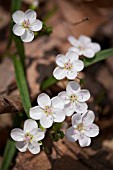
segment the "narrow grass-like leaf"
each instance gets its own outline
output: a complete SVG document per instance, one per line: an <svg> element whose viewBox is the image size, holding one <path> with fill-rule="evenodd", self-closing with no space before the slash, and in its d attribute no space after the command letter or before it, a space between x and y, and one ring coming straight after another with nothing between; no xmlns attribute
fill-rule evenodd
<svg viewBox="0 0 113 170"><path fill-rule="evenodd" d="M6 144L6 146L3 157L4 158L2 163L1 170L8 170L10 166L12 160L16 152L15 142L10 139L9 139Z"/></svg>
<svg viewBox="0 0 113 170"><path fill-rule="evenodd" d="M11 3L11 15L16 11L20 9L21 8L22 0L12 0ZM12 30L13 26L13 21L11 21L10 24L10 34L8 42L7 48L9 48L12 42L13 34ZM12 18L12 17L11 16L11 18Z"/></svg>
<svg viewBox="0 0 113 170"><path fill-rule="evenodd" d="M96 54L94 58L90 59L83 58L83 59L85 66L86 67L87 67L98 62L106 59L112 56L113 56L113 48L109 48L111 49L108 49L101 51ZM56 83L58 80L57 80L52 76L50 77L42 83L41 88L43 90L44 90Z"/></svg>
<svg viewBox="0 0 113 170"><path fill-rule="evenodd" d="M17 85L19 90L22 103L25 111L28 117L29 117L29 110L31 106L30 98L27 84L24 71L20 60L21 59L17 58L15 55L11 58L13 58L13 60L15 71Z"/></svg>
<svg viewBox="0 0 113 170"><path fill-rule="evenodd" d="M113 56L113 48L112 48L98 52L95 56L95 57L90 59L86 58L83 59L85 66L86 67L87 67L100 61L107 59L109 57Z"/></svg>
<svg viewBox="0 0 113 170"><path fill-rule="evenodd" d="M56 79L52 76L51 76L43 82L41 86L41 89L44 90L46 89L57 82L59 80Z"/></svg>
<svg viewBox="0 0 113 170"><path fill-rule="evenodd" d="M11 3L11 13L14 13L15 11L20 9L21 8L22 0L12 0Z"/></svg>
<svg viewBox="0 0 113 170"><path fill-rule="evenodd" d="M25 71L25 54L24 45L21 39L19 38L21 37L18 37L13 34L13 39L15 43L17 51L20 57L20 59L24 69Z"/></svg>

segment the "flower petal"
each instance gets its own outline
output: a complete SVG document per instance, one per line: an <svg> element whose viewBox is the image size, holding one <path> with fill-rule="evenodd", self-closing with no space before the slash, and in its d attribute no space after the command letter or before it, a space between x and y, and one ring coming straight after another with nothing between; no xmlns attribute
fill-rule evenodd
<svg viewBox="0 0 113 170"><path fill-rule="evenodd" d="M24 20L24 12L19 10L17 10L17 11L13 13L12 17L14 22L17 24L21 25Z"/></svg>
<svg viewBox="0 0 113 170"><path fill-rule="evenodd" d="M35 120L39 120L43 114L43 110L38 106L37 106L30 108L30 117Z"/></svg>
<svg viewBox="0 0 113 170"><path fill-rule="evenodd" d="M91 143L91 139L90 138L85 136L86 135L81 135L81 137L79 139L79 143L81 147L85 147L90 145Z"/></svg>
<svg viewBox="0 0 113 170"><path fill-rule="evenodd" d="M40 145L36 142L31 142L33 143L29 143L28 148L29 151L33 154L38 154L40 151Z"/></svg>
<svg viewBox="0 0 113 170"><path fill-rule="evenodd" d="M66 71L63 69L59 67L56 67L53 72L53 76L58 80L60 80L64 78L65 78L66 74Z"/></svg>
<svg viewBox="0 0 113 170"><path fill-rule="evenodd" d="M80 86L78 82L76 81L70 81L67 85L66 90L69 96L70 95L77 93L76 92L80 90Z"/></svg>
<svg viewBox="0 0 113 170"><path fill-rule="evenodd" d="M79 42L74 36L70 36L69 35L68 40L73 46L78 47L80 43Z"/></svg>
<svg viewBox="0 0 113 170"><path fill-rule="evenodd" d="M77 136L75 129L72 127L71 127L66 130L66 134L65 135L68 141L72 142L76 142L78 138L78 134Z"/></svg>
<svg viewBox="0 0 113 170"><path fill-rule="evenodd" d="M26 29L21 26L22 25L15 24L13 27L13 33L18 36L20 36L24 34L25 30Z"/></svg>
<svg viewBox="0 0 113 170"><path fill-rule="evenodd" d="M76 78L77 76L77 72L75 68L71 69L73 70L67 71L66 76L69 80L72 80Z"/></svg>
<svg viewBox="0 0 113 170"><path fill-rule="evenodd" d="M67 50L70 51L75 52L79 55L81 55L81 50L77 47L71 47Z"/></svg>
<svg viewBox="0 0 113 170"><path fill-rule="evenodd" d="M29 30L25 30L25 33L21 36L21 40L24 42L31 42L34 38L34 33L33 32Z"/></svg>
<svg viewBox="0 0 113 170"><path fill-rule="evenodd" d="M92 49L87 49L83 51L83 55L88 58L90 58L94 57L95 53Z"/></svg>
<svg viewBox="0 0 113 170"><path fill-rule="evenodd" d="M29 20L30 22L31 25L36 19L36 15L37 15L35 11L30 9L26 11L25 14L25 20Z"/></svg>
<svg viewBox="0 0 113 170"><path fill-rule="evenodd" d="M76 128L78 124L82 123L82 117L80 113L77 113L73 115L72 118L72 124L73 128Z"/></svg>
<svg viewBox="0 0 113 170"><path fill-rule="evenodd" d="M37 129L33 129L31 132L32 135L34 136L33 141L38 141L42 140L45 136L45 132L39 128L35 128Z"/></svg>
<svg viewBox="0 0 113 170"><path fill-rule="evenodd" d="M68 104L70 101L69 97L66 91L63 91L58 94L58 95L61 99L62 97L62 101L63 100L65 104Z"/></svg>
<svg viewBox="0 0 113 170"><path fill-rule="evenodd" d="M38 125L36 121L31 119L27 119L24 124L24 131L27 132L31 132L33 129L38 128Z"/></svg>
<svg viewBox="0 0 113 170"><path fill-rule="evenodd" d="M61 54L59 54L58 56L57 54L56 60L56 64L61 67L64 67L65 61L65 56Z"/></svg>
<svg viewBox="0 0 113 170"><path fill-rule="evenodd" d="M34 31L38 31L42 29L42 22L40 20L36 19L30 26L30 28L29 26L30 30Z"/></svg>
<svg viewBox="0 0 113 170"><path fill-rule="evenodd" d="M24 141L19 141L21 142L16 142L16 147L19 151L24 152L27 150L27 146L28 146L26 142Z"/></svg>
<svg viewBox="0 0 113 170"><path fill-rule="evenodd" d="M80 102L76 101L75 104L75 111L78 113L83 113L87 111L88 105L84 102Z"/></svg>
<svg viewBox="0 0 113 170"><path fill-rule="evenodd" d="M86 45L88 45L86 44L91 42L91 38L87 36L83 35L81 35L78 40L80 40L78 41Z"/></svg>
<svg viewBox="0 0 113 170"><path fill-rule="evenodd" d="M79 102L83 102L87 101L90 97L90 94L88 90L82 89L84 90L80 90L80 91L76 93L77 99Z"/></svg>
<svg viewBox="0 0 113 170"><path fill-rule="evenodd" d="M64 108L64 113L65 111L66 116L70 116L74 113L75 109L74 110L73 104L69 103L67 104L66 104Z"/></svg>
<svg viewBox="0 0 113 170"><path fill-rule="evenodd" d="M57 96L51 99L52 105L53 108L62 109L64 108L64 101L59 97Z"/></svg>
<svg viewBox="0 0 113 170"><path fill-rule="evenodd" d="M95 115L93 111L90 110L88 111L82 115L82 117L84 125L89 126L87 125L91 125L95 118Z"/></svg>
<svg viewBox="0 0 113 170"><path fill-rule="evenodd" d="M101 46L97 43L90 43L89 45L88 43L88 48L90 48L96 53L100 51L101 50Z"/></svg>
<svg viewBox="0 0 113 170"><path fill-rule="evenodd" d="M72 62L76 60L78 60L79 57L77 53L73 51L68 51L66 54L66 58L68 62L70 60Z"/></svg>
<svg viewBox="0 0 113 170"><path fill-rule="evenodd" d="M44 93L42 93L38 96L37 101L40 107L44 109L46 106L51 106L51 101L50 97L46 94Z"/></svg>
<svg viewBox="0 0 113 170"><path fill-rule="evenodd" d="M22 129L16 128L12 130L10 136L11 134L11 138L15 141L22 141L24 138L25 133L24 132Z"/></svg>
<svg viewBox="0 0 113 170"><path fill-rule="evenodd" d="M65 118L65 114L63 110L59 109L53 109L53 115L52 113L54 121L55 122L63 122Z"/></svg>
<svg viewBox="0 0 113 170"><path fill-rule="evenodd" d="M44 128L48 128L52 126L53 122L53 118L52 115L45 116L47 115L45 114L42 118L41 116L40 123Z"/></svg>
<svg viewBox="0 0 113 170"><path fill-rule="evenodd" d="M83 70L84 66L84 65L83 61L79 60L77 60L73 62L73 67L75 68L77 72Z"/></svg>
<svg viewBox="0 0 113 170"><path fill-rule="evenodd" d="M92 123L93 124L89 125L88 129L89 127L89 130L85 130L84 133L87 137L94 137L98 135L99 133L99 128L96 124Z"/></svg>

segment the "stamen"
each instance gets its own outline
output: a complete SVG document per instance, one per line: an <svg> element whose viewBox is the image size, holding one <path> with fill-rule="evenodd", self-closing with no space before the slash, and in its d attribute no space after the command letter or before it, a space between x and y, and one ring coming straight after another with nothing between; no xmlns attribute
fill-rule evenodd
<svg viewBox="0 0 113 170"><path fill-rule="evenodd" d="M46 114L47 115L51 115L52 114L52 110L51 107L47 106L46 106L44 110L44 111Z"/></svg>
<svg viewBox="0 0 113 170"><path fill-rule="evenodd" d="M72 103L76 101L77 100L77 96L74 94L70 96L70 100Z"/></svg>
<svg viewBox="0 0 113 170"><path fill-rule="evenodd" d="M73 66L72 65L70 62L70 59L66 64L65 62L64 68L67 70L71 70Z"/></svg>
<svg viewBox="0 0 113 170"><path fill-rule="evenodd" d="M29 20L24 20L23 24L22 22L22 27L26 29L28 29L30 25L30 24Z"/></svg>
<svg viewBox="0 0 113 170"><path fill-rule="evenodd" d="M84 126L83 123L79 123L81 124L78 124L76 129L79 131L83 131L84 130Z"/></svg>
<svg viewBox="0 0 113 170"><path fill-rule="evenodd" d="M31 133L26 133L25 136L25 141L27 142L31 142L33 138L33 135L29 134Z"/></svg>

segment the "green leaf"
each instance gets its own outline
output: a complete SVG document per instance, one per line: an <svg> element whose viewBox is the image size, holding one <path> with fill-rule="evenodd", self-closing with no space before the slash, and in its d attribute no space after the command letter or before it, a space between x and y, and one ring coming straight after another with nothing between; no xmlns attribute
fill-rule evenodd
<svg viewBox="0 0 113 170"><path fill-rule="evenodd" d="M4 158L2 163L1 170L8 170L12 160L16 152L15 142L10 139L9 139L6 144L6 146L3 157Z"/></svg>
<svg viewBox="0 0 113 170"><path fill-rule="evenodd" d="M13 39L15 43L17 50L18 53L20 57L20 59L24 69L25 71L25 54L24 45L20 37L18 37L13 34Z"/></svg>
<svg viewBox="0 0 113 170"><path fill-rule="evenodd" d="M16 11L20 9L21 8L22 0L12 0L11 3L11 15ZM13 34L12 29L14 24L12 20L10 23L10 34L8 42L7 48L9 48L12 42ZM12 19L12 16L11 17Z"/></svg>
<svg viewBox="0 0 113 170"><path fill-rule="evenodd" d="M24 71L23 70L23 69L20 59L15 56L17 55L15 55L11 58L13 58L13 60L15 71L17 85L19 90L22 103L25 111L28 117L29 117L29 110L31 106L30 98L27 84Z"/></svg>
<svg viewBox="0 0 113 170"><path fill-rule="evenodd" d="M61 128L62 127L62 123L54 123L52 127L52 129L54 132L58 132Z"/></svg>
<svg viewBox="0 0 113 170"><path fill-rule="evenodd" d="M90 59L86 58L83 59L85 66L86 67L87 67L100 61L107 59L109 57L113 56L113 48L112 48L98 52L95 56L95 57Z"/></svg>
<svg viewBox="0 0 113 170"><path fill-rule="evenodd" d="M56 79L52 76L51 76L43 82L41 86L41 89L44 90L46 89L57 82L59 80Z"/></svg>
<svg viewBox="0 0 113 170"><path fill-rule="evenodd" d="M85 66L86 67L87 67L100 61L107 59L109 57L113 56L113 48L109 48L111 49L108 49L101 51L96 54L94 58L90 59L84 58L83 59ZM44 90L53 85L54 84L55 84L59 81L57 80L52 76L50 77L43 82L41 86L41 89Z"/></svg>
<svg viewBox="0 0 113 170"><path fill-rule="evenodd" d="M21 8L22 0L12 0L11 3L11 13L13 13Z"/></svg>

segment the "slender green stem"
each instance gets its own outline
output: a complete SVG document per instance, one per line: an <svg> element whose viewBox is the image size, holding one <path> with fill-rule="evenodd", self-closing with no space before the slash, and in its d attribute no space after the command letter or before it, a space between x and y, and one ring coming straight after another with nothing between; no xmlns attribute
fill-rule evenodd
<svg viewBox="0 0 113 170"><path fill-rule="evenodd" d="M8 170L12 160L16 152L15 142L10 139L7 140L9 141L7 141L4 153L4 158L2 163L1 170Z"/></svg>
<svg viewBox="0 0 113 170"><path fill-rule="evenodd" d="M22 61L18 58L16 57L18 56L14 55L12 57L15 70L15 74L16 78L17 86L20 93L21 100L25 111L28 117L29 117L29 110L31 106L30 98L29 93L29 92L26 79L25 75L21 62Z"/></svg>

